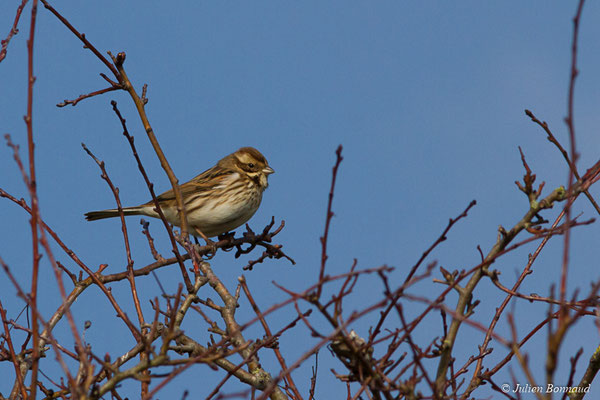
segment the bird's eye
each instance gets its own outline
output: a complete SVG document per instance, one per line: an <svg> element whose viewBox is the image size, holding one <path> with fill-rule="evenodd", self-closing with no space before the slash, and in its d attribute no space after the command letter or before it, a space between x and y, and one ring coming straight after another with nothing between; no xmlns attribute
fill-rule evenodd
<svg viewBox="0 0 600 400"><path fill-rule="evenodd" d="M250 168L254 168L255 166L255 164L253 163L248 163L248 167Z"/></svg>

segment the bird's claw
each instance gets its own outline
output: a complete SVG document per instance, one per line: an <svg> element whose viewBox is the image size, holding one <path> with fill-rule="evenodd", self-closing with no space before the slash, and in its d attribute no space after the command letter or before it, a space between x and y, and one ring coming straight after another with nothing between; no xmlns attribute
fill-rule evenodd
<svg viewBox="0 0 600 400"><path fill-rule="evenodd" d="M207 248L208 246L210 250L210 251L205 254L206 259L208 260L212 259L215 255L217 251L217 247L215 242L208 238L200 229L196 228L194 228L197 234L205 240ZM194 234L194 238L195 240L197 245L199 246L198 240L197 239L195 235ZM200 250L200 247L197 249Z"/></svg>
<svg viewBox="0 0 600 400"><path fill-rule="evenodd" d="M206 253L205 257L208 260L212 259L216 254L217 250L216 242L212 241L212 240L207 238L206 240L205 238L206 244L206 246L210 247L210 251Z"/></svg>
<svg viewBox="0 0 600 400"><path fill-rule="evenodd" d="M206 260L208 260L212 259L215 255L217 251L217 247L215 242L209 239L207 239L205 245L201 245L197 240L195 244L193 244L194 249L198 254L203 256Z"/></svg>

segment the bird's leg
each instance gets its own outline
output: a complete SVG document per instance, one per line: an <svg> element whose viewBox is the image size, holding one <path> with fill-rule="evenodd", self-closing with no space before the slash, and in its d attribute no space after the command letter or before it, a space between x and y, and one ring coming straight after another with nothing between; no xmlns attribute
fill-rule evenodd
<svg viewBox="0 0 600 400"><path fill-rule="evenodd" d="M195 230L197 234L201 236L206 242L206 245L210 247L212 255L210 253L207 255L207 259L211 259L215 255L217 250L216 243L207 237L201 230L196 227L192 228ZM196 243L198 243L196 237Z"/></svg>

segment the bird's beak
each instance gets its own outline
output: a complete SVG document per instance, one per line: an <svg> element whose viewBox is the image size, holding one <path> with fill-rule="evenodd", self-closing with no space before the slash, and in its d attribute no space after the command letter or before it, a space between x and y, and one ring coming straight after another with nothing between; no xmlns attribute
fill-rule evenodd
<svg viewBox="0 0 600 400"><path fill-rule="evenodd" d="M267 175L271 174L275 172L271 167L268 166L266 167L262 170L263 173Z"/></svg>

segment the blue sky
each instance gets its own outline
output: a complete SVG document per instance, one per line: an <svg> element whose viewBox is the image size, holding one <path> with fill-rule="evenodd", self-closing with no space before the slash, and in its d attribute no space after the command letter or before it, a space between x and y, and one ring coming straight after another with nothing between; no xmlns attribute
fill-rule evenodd
<svg viewBox="0 0 600 400"><path fill-rule="evenodd" d="M193 2L172 6L165 2L107 1L100 3L74 2L54 5L102 51L127 52L126 70L135 85L149 84L147 112L162 147L180 181L186 181L239 147L250 145L260 149L276 172L250 226L259 230L273 217L287 221L285 230L277 238L298 264L292 267L285 261L270 261L245 274L259 304L264 308L287 297L271 284L272 280L298 292L313 283L319 267L320 244L335 148L342 143L344 160L339 172L330 242L328 274L344 273L356 257L360 268L393 265L398 282L447 224L475 198L479 204L450 232L449 239L430 257L448 270L473 267L479 260L477 245L488 251L495 241L498 224L510 228L527 211L527 200L513 183L524 175L517 146L521 146L531 167L548 191L566 182L567 168L560 154L522 111L527 107L547 123L566 145L566 107L574 2L520 1L486 2L317 1ZM126 205L144 203L150 198L109 103L116 99L158 193L170 187L126 94L115 92L60 109L54 104L106 86L98 74L107 70L48 12L40 6L35 45L35 102L34 123L40 204L43 218L90 267L108 262L110 272L123 270L126 260L117 219L88 223L82 218L86 211L114 207L114 201L96 166L80 147L82 141L104 162ZM598 159L600 82L599 3L587 2L582 20L575 110L579 167L582 171ZM0 110L1 134L8 133L25 150L26 54L29 8L0 68L0 89L4 94ZM30 276L30 233L26 214L5 199L0 206L0 255L23 285ZM133 344L125 331L107 336L101 325L118 325L108 303L94 288L73 307L80 323L89 318L95 323L85 336L98 354L127 349ZM597 281L597 224L574 230L569 290L588 290L590 282ZM554 238L521 291L546 294L559 277L562 239ZM569 333L560 358L560 376L568 374L568 359L580 345L584 347L577 380L597 342L598 333L591 319L582 321ZM0 147L0 187L18 197L28 197L9 149ZM321 352L317 398L329 398L344 391L344 386L333 379L329 368L342 369L326 350ZM474 295L482 301L474 318L486 325L503 296L488 282L483 282ZM522 335L544 318L546 307L517 300L512 307ZM247 259L235 260L230 252L216 256L212 265L232 290ZM382 289L377 280L367 278L347 304L348 312L378 301ZM495 263L508 287L533 249L533 244ZM128 220L136 268L152 261L135 217ZM161 398L179 397L186 388L196 397L206 393L194 383L200 373L198 369L159 394ZM293 361L315 342L299 333L281 338L281 350ZM526 346L535 376L543 383L545 335ZM49 264L44 263L42 295L47 316L55 309L56 290ZM463 325L459 345L467 356L476 352L483 334ZM9 31L19 1L4 2L0 8L0 33ZM150 277L138 283L145 306L159 291ZM165 268L158 273L168 291L175 292L180 274ZM150 225L161 252L169 255L169 246L158 220ZM311 372L309 362L296 372L296 381L306 395ZM14 318L23 305L18 299L2 296L3 304ZM573 209L585 219L595 215L583 197ZM292 310L285 310L271 317L274 328L286 324ZM206 338L203 321L191 318L186 328ZM430 294L441 288L426 281L413 289L415 294ZM375 315L352 327L365 336ZM1 293L16 293L3 275L0 282ZM497 342L489 365L507 352ZM113 285L113 291L127 301L127 285ZM427 320L425 328L439 333L438 317ZM207 386L212 373L200 367ZM496 381L511 381L507 369ZM225 391L236 392L241 386L230 384ZM517 363L512 370L525 383ZM10 388L0 381L0 392L6 394ZM245 303L238 315L250 316ZM75 270L65 255L58 259ZM475 396L490 396L485 387ZM551 220L558 210L544 214Z"/></svg>

